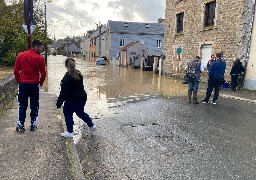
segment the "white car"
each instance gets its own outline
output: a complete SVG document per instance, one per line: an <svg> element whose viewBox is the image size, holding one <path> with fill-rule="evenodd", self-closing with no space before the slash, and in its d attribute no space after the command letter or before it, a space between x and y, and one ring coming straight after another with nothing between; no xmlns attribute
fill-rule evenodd
<svg viewBox="0 0 256 180"><path fill-rule="evenodd" d="M106 65L106 60L103 58L96 58L95 63L98 65Z"/></svg>

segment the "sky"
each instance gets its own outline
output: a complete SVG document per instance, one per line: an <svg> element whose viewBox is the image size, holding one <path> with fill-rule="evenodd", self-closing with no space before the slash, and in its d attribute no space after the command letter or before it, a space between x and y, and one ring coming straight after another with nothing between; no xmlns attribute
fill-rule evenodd
<svg viewBox="0 0 256 180"><path fill-rule="evenodd" d="M75 36L81 36L89 30L96 29L98 24L107 24L108 20L120 21L143 22L152 23L157 22L158 18L165 18L165 10L166 0L52 0L46 3L47 10L48 32L50 38L56 37L56 39L62 39L68 36L72 37Z"/></svg>

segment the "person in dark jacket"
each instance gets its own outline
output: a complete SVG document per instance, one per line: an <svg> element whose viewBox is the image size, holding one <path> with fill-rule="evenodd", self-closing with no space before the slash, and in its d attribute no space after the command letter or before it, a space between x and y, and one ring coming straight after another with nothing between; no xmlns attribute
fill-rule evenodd
<svg viewBox="0 0 256 180"><path fill-rule="evenodd" d="M30 107L31 111L30 115L31 119L31 123L30 130L34 132L37 128L39 118L38 120L39 100L39 94L40 88L43 84L45 80L46 74L46 69L44 59L40 54L43 50L43 43L38 40L32 40L32 48L26 51L19 53L16 59L14 68L14 72L15 78L18 84L18 95L19 111L18 115L16 131L23 133L25 129L24 125L26 117L26 112L28 105L28 98L30 98Z"/></svg>
<svg viewBox="0 0 256 180"><path fill-rule="evenodd" d="M207 71L209 72L213 62L216 61L216 57L213 55L211 55L211 59L207 62Z"/></svg>
<svg viewBox="0 0 256 180"><path fill-rule="evenodd" d="M204 70L202 66L201 67L200 57L198 56L196 56L193 60L187 63L186 70L186 77L188 81L188 103L191 103L192 101L192 91L193 93L193 104L199 104L198 100L197 99L198 86L200 81L200 75Z"/></svg>
<svg viewBox="0 0 256 180"><path fill-rule="evenodd" d="M202 102L202 103L207 104L210 98L211 94L213 90L213 88L215 89L214 94L213 101L212 99L212 104L216 104L217 98L218 100L219 92L220 87L224 80L224 76L226 67L226 63L224 59L222 58L221 53L218 53L216 54L217 60L213 62L209 72L208 85L208 86L205 99Z"/></svg>
<svg viewBox="0 0 256 180"><path fill-rule="evenodd" d="M67 130L63 133L61 133L61 136L68 137L72 137L74 136L73 129L73 113L77 113L75 114L84 121L89 127L91 132L94 132L96 128L88 114L84 112L84 107L86 103L87 99L87 94L85 90L84 89L83 81L83 77L79 71L75 68L75 60L72 58L67 58L65 62L65 67L67 68L67 72L66 73L61 81L61 90L56 104L58 109L59 108L60 108L64 101L63 113L64 113Z"/></svg>
<svg viewBox="0 0 256 180"><path fill-rule="evenodd" d="M231 77L231 87L232 91L236 91L237 85L237 80L239 76L244 75L244 72L245 70L242 64L242 61L241 63L239 58L236 58L236 60L234 62L230 73Z"/></svg>

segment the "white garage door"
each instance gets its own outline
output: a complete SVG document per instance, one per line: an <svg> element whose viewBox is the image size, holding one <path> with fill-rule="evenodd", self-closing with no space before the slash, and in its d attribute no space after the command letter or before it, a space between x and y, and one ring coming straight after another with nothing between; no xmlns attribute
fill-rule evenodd
<svg viewBox="0 0 256 180"><path fill-rule="evenodd" d="M212 49L212 45L202 45L201 52L202 50L201 55L202 53L202 58L201 62L204 68L206 68L207 64L207 63L211 58Z"/></svg>

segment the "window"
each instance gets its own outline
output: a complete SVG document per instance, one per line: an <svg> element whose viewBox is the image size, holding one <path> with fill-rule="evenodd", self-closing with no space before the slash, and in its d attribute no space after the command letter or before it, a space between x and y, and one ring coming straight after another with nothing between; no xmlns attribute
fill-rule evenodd
<svg viewBox="0 0 256 180"><path fill-rule="evenodd" d="M177 33L179 33L183 31L183 26L184 12L177 14L176 17L176 27Z"/></svg>
<svg viewBox="0 0 256 180"><path fill-rule="evenodd" d="M121 38L120 41L120 47L123 47L125 43L125 38Z"/></svg>
<svg viewBox="0 0 256 180"><path fill-rule="evenodd" d="M161 48L161 40L157 40L157 48Z"/></svg>
<svg viewBox="0 0 256 180"><path fill-rule="evenodd" d="M214 1L212 2L206 3L205 6L205 18L204 25L205 27L214 26L215 13L216 1Z"/></svg>

